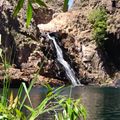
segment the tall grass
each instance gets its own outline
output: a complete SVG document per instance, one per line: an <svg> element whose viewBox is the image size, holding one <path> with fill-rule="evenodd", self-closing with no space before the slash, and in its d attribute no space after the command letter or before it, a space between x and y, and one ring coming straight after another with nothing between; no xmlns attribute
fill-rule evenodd
<svg viewBox="0 0 120 120"><path fill-rule="evenodd" d="M11 93L10 86L10 77L8 73L8 68L9 70L10 66L9 62L6 61L6 57L3 57L2 52L2 50L0 50L1 52L0 56L3 63L4 73L4 77L3 84L2 93L0 96L0 120L35 120L38 116L50 111L53 111L55 114L55 120L77 120L77 119L82 117L85 120L86 118L86 112L85 108L81 105L79 100L74 100L70 97L71 95L71 91L69 97L67 97L60 95L61 91L62 91L66 88L63 86L56 89L51 88L50 85L46 85L45 87L47 87L48 91L48 92L44 100L35 108L34 109L31 100L30 95L29 95L32 88L38 77L40 70L42 67L44 63L44 60L41 64L39 71L34 75L34 78L28 88L24 82L22 83L21 84L18 90L18 92L16 96L15 97L12 91ZM28 109L30 112L30 113L27 117L22 111L23 107L24 109ZM30 105L30 106L25 105L26 98L29 101ZM60 110L62 111L58 111L58 108L62 109ZM23 97L23 92L25 92L25 94Z"/></svg>

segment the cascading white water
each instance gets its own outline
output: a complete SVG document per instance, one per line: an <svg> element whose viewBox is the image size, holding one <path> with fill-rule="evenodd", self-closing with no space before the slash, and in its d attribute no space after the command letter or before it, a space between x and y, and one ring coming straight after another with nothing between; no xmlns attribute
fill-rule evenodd
<svg viewBox="0 0 120 120"><path fill-rule="evenodd" d="M79 82L78 78L76 78L74 70L71 68L67 61L65 61L63 57L63 53L61 49L57 43L55 37L51 36L48 34L48 38L53 41L53 43L55 47L57 55L57 59L60 63L65 69L66 74L67 76L70 80L73 85L73 86L77 86L80 85L80 80Z"/></svg>

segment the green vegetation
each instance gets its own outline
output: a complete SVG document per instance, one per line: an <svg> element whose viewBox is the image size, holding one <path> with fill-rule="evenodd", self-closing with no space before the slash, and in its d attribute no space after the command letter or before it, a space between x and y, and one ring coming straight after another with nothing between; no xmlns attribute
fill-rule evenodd
<svg viewBox="0 0 120 120"><path fill-rule="evenodd" d="M24 114L17 108L19 101L18 102L19 98L17 95L14 99L13 92L11 92L9 88L10 88L10 81L11 81L8 73L8 69L9 69L11 65L6 61L6 55L3 56L2 52L3 54L3 52L1 48L0 49L0 57L3 64L4 72L4 76L3 85L2 92L0 96L0 120L26 120L26 118ZM1 37L0 40L1 42Z"/></svg>
<svg viewBox="0 0 120 120"><path fill-rule="evenodd" d="M107 22L106 23L107 19L107 11L106 13L105 9L101 8L97 8L91 11L93 12L90 13L88 18L90 22L93 26L93 32L92 30L93 35L93 39L95 40L97 44L101 46L102 44L103 46L104 41L106 38L105 39L106 36Z"/></svg>
<svg viewBox="0 0 120 120"><path fill-rule="evenodd" d="M64 12L68 11L68 4L69 0L64 0L63 10Z"/></svg>
<svg viewBox="0 0 120 120"><path fill-rule="evenodd" d="M57 111L55 115L56 120L76 120L81 118L81 115L83 119L86 120L86 111L84 107L82 107L84 106L80 104L80 99L76 100L74 100L71 98L67 98L67 99L63 97L61 100L64 100L64 102L58 101L59 103L63 108L63 110L62 111L57 113Z"/></svg>
<svg viewBox="0 0 120 120"><path fill-rule="evenodd" d="M32 18L32 14L33 8L32 4L35 3L39 4L41 6L47 7L47 5L41 0L27 0L27 4L26 17L27 17L26 26L28 27ZM23 5L25 1L26 0L19 0L17 5L14 11L13 15L16 16L19 12L23 6Z"/></svg>
<svg viewBox="0 0 120 120"><path fill-rule="evenodd" d="M86 120L86 111L84 107L80 104L80 100L74 100L71 98L60 95L60 92L65 88L61 87L56 89L51 88L49 91L50 87L47 87L48 91L48 92L44 100L35 108L32 107L32 103L29 94L29 92L25 84L23 83L22 83L18 91L18 93L14 100L14 97L12 92L11 92L9 100L8 98L9 94L5 95L6 96L1 95L1 98L4 98L4 101L1 101L0 104L0 119L2 120L6 119L7 120L35 120L38 116L47 112L51 111L55 112L55 120L78 120L78 118L83 118L81 119ZM27 117L22 111L22 108L27 109L31 112L30 113ZM25 105L25 103L26 97L29 101L31 106L29 106ZM26 93L24 97L22 96L22 92L25 91ZM9 88L5 88L9 91L7 92L10 93L10 89ZM57 111L58 108L61 108L61 111ZM20 101L21 100L23 101Z"/></svg>
<svg viewBox="0 0 120 120"><path fill-rule="evenodd" d="M0 102L0 120L26 120L26 118L24 114L22 112L15 108L10 108L3 106Z"/></svg>
<svg viewBox="0 0 120 120"><path fill-rule="evenodd" d="M47 6L43 0L19 0L17 5L14 11L13 16L15 17L23 7L23 6L25 2L26 1L27 1L27 5L26 16L27 19L26 24L27 28L29 26L32 18L33 10L33 5L31 4L36 3L39 5L43 7L47 7ZM63 10L65 13L68 9L68 4L69 0L64 0Z"/></svg>

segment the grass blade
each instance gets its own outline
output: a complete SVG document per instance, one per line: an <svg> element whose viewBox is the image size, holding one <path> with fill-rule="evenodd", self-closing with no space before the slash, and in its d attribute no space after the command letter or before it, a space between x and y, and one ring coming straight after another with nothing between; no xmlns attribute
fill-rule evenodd
<svg viewBox="0 0 120 120"><path fill-rule="evenodd" d="M30 84L29 88L28 89L28 94L30 92L35 82L37 81L39 73L43 66L44 62L45 61L43 61L40 66L40 68L36 74L35 75L33 79ZM23 101L22 99L22 102L20 106L20 111L21 109L22 108L27 97L25 94ZM47 54L48 56L49 51Z"/></svg>
<svg viewBox="0 0 120 120"><path fill-rule="evenodd" d="M28 93L29 94L33 86L33 85L37 79L38 74L39 73L35 74L35 76L33 80L32 80L30 85L27 91ZM21 109L22 108L27 97L27 95L25 95L20 106L20 111Z"/></svg>
<svg viewBox="0 0 120 120"><path fill-rule="evenodd" d="M23 85L21 84L18 90L18 91L17 95L19 99L19 101L22 95L23 89Z"/></svg>
<svg viewBox="0 0 120 120"><path fill-rule="evenodd" d="M30 103L30 104L33 108L32 104L29 94L29 93L25 84L26 83L22 83L23 86L26 94Z"/></svg>
<svg viewBox="0 0 120 120"><path fill-rule="evenodd" d="M36 0L36 3L40 5L41 6L47 7L47 5L41 0Z"/></svg>
<svg viewBox="0 0 120 120"><path fill-rule="evenodd" d="M17 5L14 11L13 16L16 16L20 10L23 6L24 0L19 0Z"/></svg>
<svg viewBox="0 0 120 120"><path fill-rule="evenodd" d="M64 0L63 10L64 12L68 11L68 4L69 0Z"/></svg>
<svg viewBox="0 0 120 120"><path fill-rule="evenodd" d="M30 112L34 112L34 109L26 105L24 105Z"/></svg>
<svg viewBox="0 0 120 120"><path fill-rule="evenodd" d="M28 27L32 18L32 5L30 1L28 1L27 14L27 19L26 26Z"/></svg>
<svg viewBox="0 0 120 120"><path fill-rule="evenodd" d="M11 108L13 104L14 100L13 93L13 91L11 91L9 101L9 108Z"/></svg>
<svg viewBox="0 0 120 120"><path fill-rule="evenodd" d="M62 106L60 104L54 105L54 106L47 109L46 107L48 102L53 99L55 98L55 100L57 96L58 98L58 96L63 89L62 90L63 86L59 88L58 88L55 90L49 93L50 94L46 96L46 97L41 103L34 111L35 112L32 112L29 120L33 120L41 114L45 113L46 112L54 109L58 107L58 106Z"/></svg>

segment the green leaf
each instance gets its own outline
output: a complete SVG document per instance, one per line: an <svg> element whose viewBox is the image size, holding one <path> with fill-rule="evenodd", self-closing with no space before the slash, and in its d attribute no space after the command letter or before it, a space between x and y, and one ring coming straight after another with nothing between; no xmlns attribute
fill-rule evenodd
<svg viewBox="0 0 120 120"><path fill-rule="evenodd" d="M28 1L27 16L27 20L26 25L28 27L32 18L32 5L30 1Z"/></svg>
<svg viewBox="0 0 120 120"><path fill-rule="evenodd" d="M32 104L29 94L28 90L25 84L26 83L22 83L23 86L26 94L30 103L31 107L32 105Z"/></svg>
<svg viewBox="0 0 120 120"><path fill-rule="evenodd" d="M34 109L26 105L24 105L30 112L34 112Z"/></svg>
<svg viewBox="0 0 120 120"><path fill-rule="evenodd" d="M14 11L13 16L16 16L20 10L23 6L24 0L19 0L17 5Z"/></svg>
<svg viewBox="0 0 120 120"><path fill-rule="evenodd" d="M64 0L63 10L64 12L68 11L68 4L69 0Z"/></svg>
<svg viewBox="0 0 120 120"><path fill-rule="evenodd" d="M54 106L53 106L47 109L45 109L42 111L38 109L36 110L33 111L35 112L32 112L32 114L29 119L30 120L34 120L41 114L48 112L57 108L61 106L60 105L56 105Z"/></svg>
<svg viewBox="0 0 120 120"><path fill-rule="evenodd" d="M36 73L32 81L31 80L31 84L30 84L28 89L28 93L30 93L31 89L32 89L33 85L37 79L38 73ZM25 95L22 101L20 107L20 111L23 106L27 97L27 95ZM39 72L39 71L38 70L38 72Z"/></svg>
<svg viewBox="0 0 120 120"><path fill-rule="evenodd" d="M2 49L0 47L0 58L2 59L3 58L2 53Z"/></svg>
<svg viewBox="0 0 120 120"><path fill-rule="evenodd" d="M54 90L53 89L49 84L44 84L46 85L42 85L46 88L47 88L48 93Z"/></svg>
<svg viewBox="0 0 120 120"><path fill-rule="evenodd" d="M63 87L58 87L60 88L55 89L54 93L56 93L51 95L52 96L46 96L46 97L40 104L40 106L39 104L35 110L34 108L34 113L33 111L29 119L30 120L34 120L38 115L42 114L51 110L55 110L54 109L59 107L61 105L57 104L59 105L54 105L53 107L47 108L46 107L50 100L52 100L52 99L57 97L58 95L58 93L59 95Z"/></svg>
<svg viewBox="0 0 120 120"><path fill-rule="evenodd" d="M85 108L82 104L79 109L79 113L80 111L82 118L83 116L83 120L86 120L87 114L87 113Z"/></svg>
<svg viewBox="0 0 120 120"><path fill-rule="evenodd" d="M40 5L41 6L47 7L47 5L41 0L36 0L36 3Z"/></svg>

